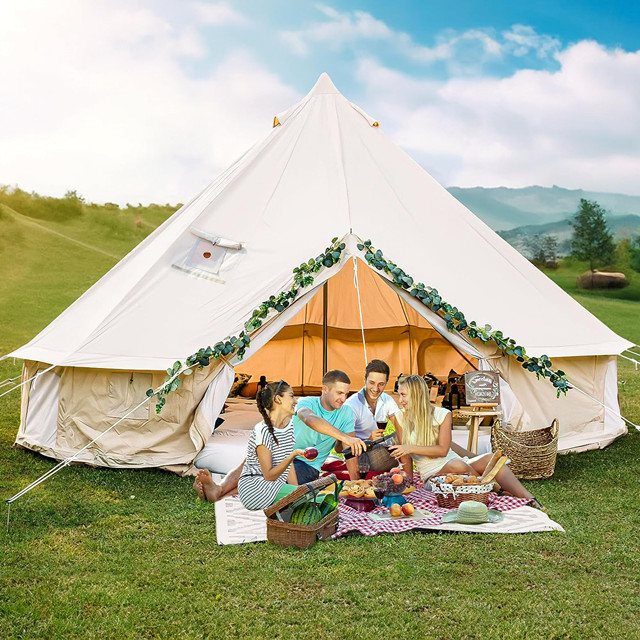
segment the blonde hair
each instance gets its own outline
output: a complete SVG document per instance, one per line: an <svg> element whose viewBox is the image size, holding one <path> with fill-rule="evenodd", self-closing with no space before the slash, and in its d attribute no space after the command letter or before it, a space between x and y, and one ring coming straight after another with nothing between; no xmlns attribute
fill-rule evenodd
<svg viewBox="0 0 640 640"><path fill-rule="evenodd" d="M399 384L406 387L408 402L407 407L404 413L403 428L408 437L402 437L405 442L410 441L420 446L432 446L438 443L439 428L433 425L433 407L429 399L429 388L423 378L417 375L409 375L399 379Z"/></svg>

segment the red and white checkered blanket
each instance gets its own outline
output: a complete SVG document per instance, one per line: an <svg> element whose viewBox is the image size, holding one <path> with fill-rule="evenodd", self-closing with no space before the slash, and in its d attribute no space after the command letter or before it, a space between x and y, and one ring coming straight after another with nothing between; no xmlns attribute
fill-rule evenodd
<svg viewBox="0 0 640 640"><path fill-rule="evenodd" d="M373 536L379 533L398 533L425 527L442 524L442 516L450 510L438 507L435 493L426 490L422 484L417 482L415 491L408 495L407 499L418 509L422 509L432 513L434 517L417 520L400 518L380 520L375 521L369 518L369 513L387 513L388 509L384 507L378 507L373 511L367 513L357 511L346 505L342 498L339 507L339 518L337 531L332 538L338 538L350 532L356 531L365 536ZM505 512L527 504L528 499L509 496L499 496L491 491L487 504L488 508Z"/></svg>

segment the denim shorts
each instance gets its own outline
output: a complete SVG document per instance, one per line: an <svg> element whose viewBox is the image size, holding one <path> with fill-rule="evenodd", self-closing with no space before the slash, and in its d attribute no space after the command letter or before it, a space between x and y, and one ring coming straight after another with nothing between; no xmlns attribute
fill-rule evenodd
<svg viewBox="0 0 640 640"><path fill-rule="evenodd" d="M303 461L297 458L295 458L293 462L298 483L300 485L308 483L318 479L320 474L319 470L315 468Z"/></svg>

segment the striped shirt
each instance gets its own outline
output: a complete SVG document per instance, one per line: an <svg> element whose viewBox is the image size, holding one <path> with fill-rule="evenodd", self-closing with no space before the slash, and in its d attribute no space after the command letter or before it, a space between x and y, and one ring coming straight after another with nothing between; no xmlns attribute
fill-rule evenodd
<svg viewBox="0 0 640 640"><path fill-rule="evenodd" d="M294 434L292 422L282 429L274 429L278 442L276 443L264 421L257 424L253 429L249 439L246 460L238 484L238 491L241 502L248 510L259 510L264 509L273 503L280 489L287 481L287 477L290 465L285 470L275 481L268 481L264 478L257 454L257 447L263 444L271 453L272 467L277 465L288 457L294 449Z"/></svg>

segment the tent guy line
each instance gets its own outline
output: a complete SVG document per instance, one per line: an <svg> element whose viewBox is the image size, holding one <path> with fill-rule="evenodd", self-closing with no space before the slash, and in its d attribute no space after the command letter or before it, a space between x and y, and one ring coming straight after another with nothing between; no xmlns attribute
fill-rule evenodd
<svg viewBox="0 0 640 640"><path fill-rule="evenodd" d="M618 356L635 364L635 369L637 372L638 368L639 362L633 358L630 358L621 354Z"/></svg>
<svg viewBox="0 0 640 640"><path fill-rule="evenodd" d="M0 394L0 398L21 387L37 378L41 375L47 372L56 367L56 365L52 365L44 370L38 372L33 376L10 389Z"/></svg>
<svg viewBox="0 0 640 640"><path fill-rule="evenodd" d="M9 504L9 512L11 504L34 488L38 486L75 460L82 453L144 405L168 384L172 382L180 375L186 371L195 368L197 364L182 368L167 380L156 388L153 394L146 396L141 402L110 426L99 434L83 447L72 455L65 459L43 474L29 485L13 496L5 501ZM9 514L8 512L7 527L7 531L9 527Z"/></svg>
<svg viewBox="0 0 640 640"><path fill-rule="evenodd" d="M606 405L588 393L584 391L570 382L569 387L570 389L574 389L581 393L593 401L601 406L606 410L625 421L626 423L640 431L640 426L634 423L622 415L621 412L617 411Z"/></svg>

